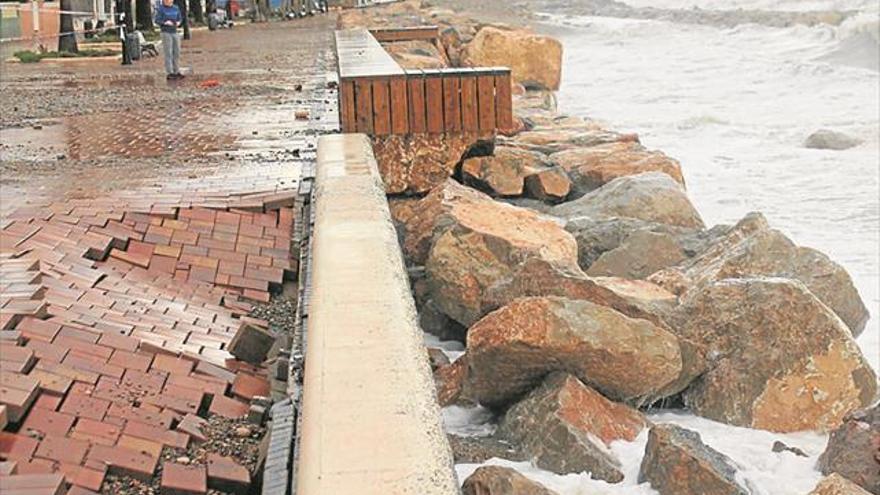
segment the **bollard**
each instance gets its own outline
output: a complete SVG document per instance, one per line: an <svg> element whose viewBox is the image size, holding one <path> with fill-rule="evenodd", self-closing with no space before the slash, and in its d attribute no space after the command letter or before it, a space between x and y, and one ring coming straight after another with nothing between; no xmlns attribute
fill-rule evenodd
<svg viewBox="0 0 880 495"><path fill-rule="evenodd" d="M125 31L125 22L120 22L120 37L122 45L122 65L131 65L132 63L128 46L128 40L127 35ZM125 17L124 11L120 16L120 21L123 21L124 21Z"/></svg>

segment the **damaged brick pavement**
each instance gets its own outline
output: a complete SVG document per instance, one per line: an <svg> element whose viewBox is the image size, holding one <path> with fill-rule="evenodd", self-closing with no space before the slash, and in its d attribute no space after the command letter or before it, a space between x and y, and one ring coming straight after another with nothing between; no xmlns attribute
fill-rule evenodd
<svg viewBox="0 0 880 495"><path fill-rule="evenodd" d="M208 437L212 424L258 434L259 424L246 429L248 413L269 405L273 374L263 363L241 361L230 353L233 339L241 327L267 327L267 321L249 317L257 305L278 297L284 282L296 279L297 251L293 238L297 220L296 201L302 172L314 160L316 134L336 128L335 93L327 73L332 70L332 18L240 27L215 33L199 32L184 47L183 60L195 73L177 86L166 86L158 59L125 68L109 64L3 66L0 141L0 427L0 487L4 494L173 493L247 493L256 489L253 459L238 459L219 448L188 457ZM141 480L140 484L111 483L111 479Z"/></svg>

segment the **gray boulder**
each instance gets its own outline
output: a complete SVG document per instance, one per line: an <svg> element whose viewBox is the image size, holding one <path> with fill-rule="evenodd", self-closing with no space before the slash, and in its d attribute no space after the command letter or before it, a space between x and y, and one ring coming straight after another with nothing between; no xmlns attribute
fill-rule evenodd
<svg viewBox="0 0 880 495"><path fill-rule="evenodd" d="M568 219L585 216L595 218L625 217L689 228L703 228L704 224L698 212L688 198L683 188L667 174L659 172L649 172L617 178L576 200L556 206L552 211L554 215Z"/></svg>
<svg viewBox="0 0 880 495"><path fill-rule="evenodd" d="M862 140L847 135L842 133L826 129L822 129L815 132L808 137L804 143L804 147L814 149L835 150L839 151L848 149L860 145Z"/></svg>
<svg viewBox="0 0 880 495"><path fill-rule="evenodd" d="M736 470L732 461L726 456L704 444L698 433L670 424L655 425L650 431L649 438L639 474L639 483L647 482L662 495L682 495L701 494L724 495L749 495L751 491L736 480Z"/></svg>

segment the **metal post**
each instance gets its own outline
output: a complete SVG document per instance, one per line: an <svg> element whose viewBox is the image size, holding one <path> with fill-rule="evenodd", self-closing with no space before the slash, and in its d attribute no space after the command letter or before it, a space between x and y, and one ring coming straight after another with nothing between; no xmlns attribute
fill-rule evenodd
<svg viewBox="0 0 880 495"><path fill-rule="evenodd" d="M37 0L32 0L32 16L33 32L34 46L35 48L39 47L39 33L40 29L39 10L39 5Z"/></svg>
<svg viewBox="0 0 880 495"><path fill-rule="evenodd" d="M120 15L120 24L119 28L122 45L122 65L131 65L132 63L128 46L126 28L125 29L126 23L126 12L122 12Z"/></svg>

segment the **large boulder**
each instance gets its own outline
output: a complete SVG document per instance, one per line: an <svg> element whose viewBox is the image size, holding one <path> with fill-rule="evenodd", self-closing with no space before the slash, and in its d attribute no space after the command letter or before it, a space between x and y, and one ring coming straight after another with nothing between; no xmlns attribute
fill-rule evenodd
<svg viewBox="0 0 880 495"><path fill-rule="evenodd" d="M467 355L461 355L457 360L434 371L434 379L437 392L438 403L442 407L458 403L473 403L470 399L469 382L469 369Z"/></svg>
<svg viewBox="0 0 880 495"><path fill-rule="evenodd" d="M551 128L547 129L539 129L522 132L509 139L500 140L503 144L552 155L561 151L576 148L589 147L617 143L638 142L637 136L618 133L601 129L561 128Z"/></svg>
<svg viewBox="0 0 880 495"><path fill-rule="evenodd" d="M539 35L527 30L510 30L487 26L479 30L473 40L464 47L460 58L464 65L473 67L488 66L505 66L511 69L513 80L527 86L555 90L559 88L561 78L562 56L562 44L556 39L546 36Z"/></svg>
<svg viewBox="0 0 880 495"><path fill-rule="evenodd" d="M685 254L675 237L667 233L658 233L647 231L638 231L627 237L623 243L614 249L603 253L589 268L586 273L591 276L613 276L632 279L643 279L660 270L677 264L687 258Z"/></svg>
<svg viewBox="0 0 880 495"><path fill-rule="evenodd" d="M584 216L596 218L625 217L689 228L703 228L704 224L699 214L688 198L681 186L668 175L660 172L648 172L640 174L618 178L576 200L556 206L553 210L553 214L560 217L569 218Z"/></svg>
<svg viewBox="0 0 880 495"><path fill-rule="evenodd" d="M845 150L860 145L863 141L839 132L825 129L822 129L815 132L808 137L804 143L805 148L832 150Z"/></svg>
<svg viewBox="0 0 880 495"><path fill-rule="evenodd" d="M404 252L409 263L425 266L425 288L418 290L419 300L428 301L438 310L465 327L470 326L485 314L523 296L556 295L588 300L611 307L629 316L659 320L657 309L674 303L675 296L653 284L624 282L614 279L591 279L584 274L577 264L577 246L573 238L555 221L529 210L494 201L484 194L449 180L443 186L436 188L417 205L416 210L402 227Z"/></svg>
<svg viewBox="0 0 880 495"><path fill-rule="evenodd" d="M552 167L537 172L525 178L525 184L527 195L532 198L546 202L553 203L557 203L563 201L569 194L571 190L571 181L566 173L557 167Z"/></svg>
<svg viewBox="0 0 880 495"><path fill-rule="evenodd" d="M866 490L874 494L880 494L880 404L873 407L852 413L844 421L842 425L831 433L826 449L819 459L819 469L826 475L836 473L859 485Z"/></svg>
<svg viewBox="0 0 880 495"><path fill-rule="evenodd" d="M484 466L479 468L465 480L462 486L462 495L556 495L556 493L536 482L532 481L513 469L499 466Z"/></svg>
<svg viewBox="0 0 880 495"><path fill-rule="evenodd" d="M517 399L538 385L547 374L556 371L568 372L612 399L637 403L648 397L652 398L661 390L679 377L682 365L678 339L669 332L646 320L630 318L612 309L583 300L576 300L559 297L534 297L519 299L487 315L469 329L467 343L471 393L478 402L491 406L503 406Z"/></svg>
<svg viewBox="0 0 880 495"><path fill-rule="evenodd" d="M482 140L482 137L474 134L445 134L441 135L423 134L405 135L375 136L371 139L379 170L385 185L386 193L414 195L422 194L441 184L454 174L457 166L470 149Z"/></svg>
<svg viewBox="0 0 880 495"><path fill-rule="evenodd" d="M450 445L455 463L482 464L492 458L496 458L519 462L528 461L528 456L516 445L495 435L483 436L461 436L447 433L447 439Z"/></svg>
<svg viewBox="0 0 880 495"><path fill-rule="evenodd" d="M683 265L667 270L674 273L662 273L653 279L674 293L715 280L759 276L791 278L803 282L811 292L832 309L847 325L854 336L858 336L863 330L869 317L868 311L846 270L823 254L813 249L797 246L782 233L771 228L761 213L751 213L701 254ZM674 280L678 287L663 281Z"/></svg>
<svg viewBox="0 0 880 495"><path fill-rule="evenodd" d="M543 384L520 402L510 408L501 422L496 434L520 446L524 453L528 454L536 466L560 474L589 472L593 478L615 483L623 480L620 462L609 451L607 444L614 440L633 440L646 425L644 417L639 413L623 405L612 403L593 390L585 386L573 376L565 373L554 373L547 377Z"/></svg>
<svg viewBox="0 0 880 495"><path fill-rule="evenodd" d="M639 474L639 483L647 482L662 495L680 495L701 494L724 495L747 495L753 492L736 480L736 470L732 461L726 456L704 444L698 433L670 424L662 424L651 428Z"/></svg>
<svg viewBox="0 0 880 495"><path fill-rule="evenodd" d="M869 404L875 399L877 388L876 375L865 360L844 323L800 282L782 278L749 278L714 281L686 293L680 305L667 317L671 327L680 337L696 344L705 360L705 370L690 370L693 376L701 375L684 393L684 402L698 414L725 423L780 432L807 430L827 430L838 425L846 413Z"/></svg>
<svg viewBox="0 0 880 495"><path fill-rule="evenodd" d="M694 257L708 248L713 242L726 233L729 227L717 226L707 230L671 226L665 224L623 217L601 218L579 217L568 221L565 227L576 239L578 246L578 257L580 266L586 271L605 253L621 247L629 238L637 233L648 233L665 234L673 237L686 257Z"/></svg>
<svg viewBox="0 0 880 495"><path fill-rule="evenodd" d="M596 189L617 178L648 172L659 172L667 174L683 187L685 183L680 164L675 160L658 151L649 151L642 149L635 143L613 143L590 148L576 148L563 151L551 155L550 160L559 165L568 173L573 182L577 194L581 195Z"/></svg>
<svg viewBox="0 0 880 495"><path fill-rule="evenodd" d="M466 159L462 162L461 169L462 180L466 184L498 196L519 196L524 193L525 178L549 167L543 154L512 147L499 146L495 148L493 156L475 157Z"/></svg>
<svg viewBox="0 0 880 495"><path fill-rule="evenodd" d="M870 493L851 481L836 473L833 473L820 481L815 488L809 495L870 495ZM880 491L873 491L874 494L880 493ZM877 471L875 466L875 471Z"/></svg>

